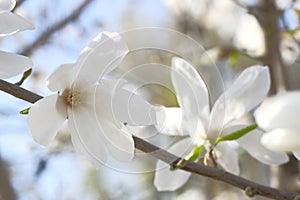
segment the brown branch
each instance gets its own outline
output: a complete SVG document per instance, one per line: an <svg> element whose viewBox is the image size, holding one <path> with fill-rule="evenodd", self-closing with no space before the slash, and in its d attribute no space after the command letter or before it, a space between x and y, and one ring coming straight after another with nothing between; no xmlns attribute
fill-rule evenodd
<svg viewBox="0 0 300 200"><path fill-rule="evenodd" d="M23 49L23 51L19 53L26 56L30 56L35 49L40 46L45 44L54 33L60 30L65 27L68 23L77 19L85 8L94 0L84 0L70 15L66 17L62 20L55 24L46 31L39 36L33 43Z"/></svg>
<svg viewBox="0 0 300 200"><path fill-rule="evenodd" d="M23 49L19 54L27 56L29 56L39 47L47 43L51 36L58 31L65 27L68 23L77 19L85 8L94 0L84 0L70 15L66 17L62 20L55 24L43 33L32 43ZM30 69L25 72L24 72L22 77L21 80L15 84L22 85L25 80L31 73L31 69ZM19 2L21 3L25 2L23 0Z"/></svg>
<svg viewBox="0 0 300 200"><path fill-rule="evenodd" d="M1 90L16 97L17 98L22 99L28 102L33 103L37 101L42 98L42 97L23 88L18 86L19 85L12 84L0 79L0 90Z"/></svg>
<svg viewBox="0 0 300 200"><path fill-rule="evenodd" d="M9 178L10 178L9 174L10 175L6 165L4 161L0 158L0 175L1 173L0 180L0 199L9 200L16 200L17 198L14 190L11 184Z"/></svg>
<svg viewBox="0 0 300 200"><path fill-rule="evenodd" d="M278 22L278 18L280 15L280 11L276 9L276 4L275 0L260 0L257 9L256 16L263 30L264 34L265 44L265 48L266 52L262 60L264 65L269 66L271 77L271 86L269 94L273 94L287 90L286 89L285 72L283 68L283 64L280 51L280 40Z"/></svg>
<svg viewBox="0 0 300 200"><path fill-rule="evenodd" d="M133 136L136 148L146 153L150 154L154 157L167 163L171 166L176 167L179 161L184 161L182 165L181 164L181 169L192 173L201 175L212 178L212 179L224 182L231 185L244 190L248 196L260 195L262 196L280 200L294 200L300 198L300 194L296 193L288 192L265 186L255 183L243 178L233 174L224 171L213 167L209 167L202 164L192 162L185 160L170 153L154 145L135 136ZM32 103L44 98L32 92L13 84L0 80L0 90L1 90L16 97Z"/></svg>
<svg viewBox="0 0 300 200"><path fill-rule="evenodd" d="M300 194L296 193L292 193L272 188L255 183L243 178L216 168L212 167L207 167L207 166L185 160L183 167L181 169L189 172L201 175L215 179L226 183L234 186L241 189L251 191L252 196L259 195L275 199L282 200L293 200L300 195ZM156 158L165 162L171 165L176 165L177 162L182 159L170 153L135 136L133 136L135 143L135 147L140 150L146 153L150 154Z"/></svg>
<svg viewBox="0 0 300 200"><path fill-rule="evenodd" d="M265 38L265 43L266 51L263 60L263 65L268 65L270 69L271 79L271 88L269 94L272 95L285 90L289 89L287 82L288 78L287 73L288 68L285 68L282 59L280 49L280 44L281 42L279 25L278 21L282 15L282 11L277 8L275 0L260 0L257 9L257 18L264 32ZM274 187L287 190L299 191L299 180L297 174L297 169L298 161L290 156L290 162L286 164L271 169L271 185Z"/></svg>

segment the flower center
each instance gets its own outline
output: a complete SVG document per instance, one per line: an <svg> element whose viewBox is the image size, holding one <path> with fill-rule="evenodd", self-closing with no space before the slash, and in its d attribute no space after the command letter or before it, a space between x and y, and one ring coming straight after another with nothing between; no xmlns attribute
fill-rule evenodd
<svg viewBox="0 0 300 200"><path fill-rule="evenodd" d="M207 152L206 153L204 157L204 161L203 161L206 166L215 167L217 167L218 163L217 165L217 159L215 151L212 149Z"/></svg>
<svg viewBox="0 0 300 200"><path fill-rule="evenodd" d="M76 106L80 105L82 100L81 93L79 91L73 90L67 90L63 93L65 93L65 97L66 103L70 105L71 106Z"/></svg>
<svg viewBox="0 0 300 200"><path fill-rule="evenodd" d="M195 144L199 146L204 144L209 141L206 136L206 134L201 133L197 133L199 134L196 134L195 140Z"/></svg>

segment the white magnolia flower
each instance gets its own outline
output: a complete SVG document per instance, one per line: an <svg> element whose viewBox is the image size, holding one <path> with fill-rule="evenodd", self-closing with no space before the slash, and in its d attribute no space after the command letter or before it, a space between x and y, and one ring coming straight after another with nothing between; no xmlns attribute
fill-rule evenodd
<svg viewBox="0 0 300 200"><path fill-rule="evenodd" d="M264 55L265 51L264 37L264 33L258 21L253 15L246 13L239 17L239 21L236 25L235 30L235 32L233 36L233 42L236 47L241 50L252 56L257 57Z"/></svg>
<svg viewBox="0 0 300 200"><path fill-rule="evenodd" d="M262 144L268 148L274 151L283 152L292 152L300 161L300 142L299 138L300 134L299 132L300 128L299 118L300 114L300 91L294 91L292 92L288 92L274 96L265 100L261 106L256 110L254 114L257 124L266 131L266 132L261 139Z"/></svg>
<svg viewBox="0 0 300 200"><path fill-rule="evenodd" d="M253 66L248 68L241 73L233 83L217 100L211 110L209 107L209 98L207 89L205 83L195 69L188 63L184 60L179 58L174 58L172 63L171 72L171 77L180 107L181 108L167 108L162 106L157 108L157 127L160 132L171 135L189 135L190 137L183 139L176 143L167 150L183 157L187 156L193 148L205 145L207 151L213 145L219 135L225 135L245 127L246 126L230 126L230 122L242 116L251 110L261 102L268 91L270 86L270 82L269 71L267 67L257 66ZM268 164L280 164L285 162L289 159L286 154L273 152L260 145L260 138L264 132L258 130L254 130L235 141L252 156L262 162ZM175 190L182 186L189 178L190 173L180 170L170 171L168 165L159 160L156 167L154 183L158 190ZM227 171L237 174L239 173L238 158L238 154L235 149L236 143L232 141L223 141L216 145L214 149L216 157L216 161ZM226 108L224 101L226 99Z"/></svg>
<svg viewBox="0 0 300 200"><path fill-rule="evenodd" d="M130 124L137 124L142 120L144 125L148 119L151 122L150 116L143 117L151 105L144 101L134 94L122 89L115 89L113 80L103 80L102 77L117 67L128 52L127 45L118 33L101 33L84 49L75 64L68 64L62 65L48 78L48 88L52 91L60 91L56 94L48 96L38 101L31 107L28 118L29 126L33 139L42 145L49 145L54 139L58 130L67 118L70 130L72 143L75 149L89 158L96 164L102 164L107 158L108 154L112 154L117 159L121 161L127 161L131 160L134 154L134 143L130 134L121 130L122 122L126 122ZM128 113L127 109L132 109L126 105L129 101L143 110L138 110L132 113ZM111 109L115 106L114 110Z"/></svg>
<svg viewBox="0 0 300 200"><path fill-rule="evenodd" d="M0 0L0 37L1 37L13 34L23 30L32 29L34 28L32 24L20 16L13 13L11 11L16 5L16 0ZM28 58L24 56L18 55L0 50L0 78L4 79L12 77L24 72L33 66L32 61Z"/></svg>

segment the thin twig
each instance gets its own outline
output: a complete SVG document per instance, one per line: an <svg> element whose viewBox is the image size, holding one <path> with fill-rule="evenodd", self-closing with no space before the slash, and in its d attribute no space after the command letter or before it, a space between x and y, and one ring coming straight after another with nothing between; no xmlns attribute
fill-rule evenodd
<svg viewBox="0 0 300 200"><path fill-rule="evenodd" d="M68 23L77 19L85 8L94 0L85 0L72 12L66 17L62 20L58 22L48 29L43 33L32 43L23 49L19 54L27 56L29 56L39 47L45 44L46 44L53 34L65 27ZM31 69L27 70L23 74L22 78L15 84L22 85L25 80L31 73Z"/></svg>
<svg viewBox="0 0 300 200"><path fill-rule="evenodd" d="M247 194L256 195L260 195L262 196L280 200L294 200L300 196L300 194L296 193L288 192L265 186L258 184L238 176L224 171L213 167L209 167L201 164L192 162L186 160L182 166L181 164L181 169L192 173L202 175L211 178L215 180L221 181L234 186L241 189L245 190ZM146 153L150 154L154 157L163 161L167 163L171 166L176 166L177 162L184 159L176 156L162 149L135 136L133 136L136 148ZM1 90L16 97L32 103L44 98L32 92L13 84L0 80L0 90Z"/></svg>
<svg viewBox="0 0 300 200"><path fill-rule="evenodd" d="M80 15L82 12L93 0L84 0L73 12L62 20L58 22L51 27L43 33L31 44L24 48L22 52L20 52L21 55L30 56L34 50L38 47L45 44L54 33L60 30L66 26L66 25L72 21L76 20Z"/></svg>

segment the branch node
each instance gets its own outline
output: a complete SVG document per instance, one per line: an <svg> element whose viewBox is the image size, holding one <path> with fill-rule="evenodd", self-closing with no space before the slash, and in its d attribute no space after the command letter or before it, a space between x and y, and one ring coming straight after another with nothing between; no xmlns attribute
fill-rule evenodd
<svg viewBox="0 0 300 200"><path fill-rule="evenodd" d="M205 154L204 159L204 163L207 167L208 166L212 167L217 168L218 164L217 163L217 158L215 152L214 153L213 149L209 149L211 150Z"/></svg>
<svg viewBox="0 0 300 200"><path fill-rule="evenodd" d="M184 167L185 163L186 165L186 160L182 158L179 158L177 159L171 163L170 164L170 170L174 170L179 169L183 167Z"/></svg>
<svg viewBox="0 0 300 200"><path fill-rule="evenodd" d="M248 186L245 188L245 194L249 197L254 197L255 195L255 193L252 187Z"/></svg>

